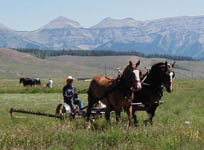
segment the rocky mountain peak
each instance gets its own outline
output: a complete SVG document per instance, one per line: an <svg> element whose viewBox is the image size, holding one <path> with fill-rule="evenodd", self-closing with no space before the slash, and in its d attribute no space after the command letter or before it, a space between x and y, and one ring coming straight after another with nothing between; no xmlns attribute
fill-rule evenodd
<svg viewBox="0 0 204 150"><path fill-rule="evenodd" d="M141 21L137 21L132 18L116 19L114 19L109 17L104 19L101 21L101 22L91 27L94 28L105 28L120 27L135 27L141 23Z"/></svg>
<svg viewBox="0 0 204 150"><path fill-rule="evenodd" d="M65 28L82 28L78 22L67 18L62 16L61 16L59 17L58 17L55 19L51 21L47 24L41 28L40 29L40 30L45 29L50 29Z"/></svg>

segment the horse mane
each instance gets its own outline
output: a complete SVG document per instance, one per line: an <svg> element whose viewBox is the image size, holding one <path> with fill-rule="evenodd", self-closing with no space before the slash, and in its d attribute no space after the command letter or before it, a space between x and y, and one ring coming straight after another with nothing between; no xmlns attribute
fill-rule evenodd
<svg viewBox="0 0 204 150"><path fill-rule="evenodd" d="M151 68L149 73L153 73L157 71L159 71L157 70L162 68L160 67L165 67L165 63L161 62L154 64Z"/></svg>
<svg viewBox="0 0 204 150"><path fill-rule="evenodd" d="M113 80L115 79L110 76L105 76L105 78L107 78L109 80Z"/></svg>
<svg viewBox="0 0 204 150"><path fill-rule="evenodd" d="M129 65L127 66L126 66L122 73L122 77L123 76L127 75L128 71L133 68L130 67L134 67Z"/></svg>
<svg viewBox="0 0 204 150"><path fill-rule="evenodd" d="M164 63L162 62L161 62L154 64L151 68L151 70L157 68L162 65L164 65Z"/></svg>

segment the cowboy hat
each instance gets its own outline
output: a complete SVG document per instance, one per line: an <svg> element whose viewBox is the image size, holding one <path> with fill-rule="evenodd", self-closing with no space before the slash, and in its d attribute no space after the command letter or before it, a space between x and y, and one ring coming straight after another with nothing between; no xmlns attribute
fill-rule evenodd
<svg viewBox="0 0 204 150"><path fill-rule="evenodd" d="M66 78L66 82L68 80L72 80L73 82L74 78L71 76L69 76Z"/></svg>

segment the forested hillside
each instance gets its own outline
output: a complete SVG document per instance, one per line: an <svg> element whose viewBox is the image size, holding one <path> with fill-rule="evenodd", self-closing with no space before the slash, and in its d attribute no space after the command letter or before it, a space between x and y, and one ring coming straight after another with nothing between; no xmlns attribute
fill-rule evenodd
<svg viewBox="0 0 204 150"><path fill-rule="evenodd" d="M27 53L31 54L35 56L43 59L52 56L61 56L65 55L78 56L138 56L148 58L164 58L172 60L178 60L183 61L185 60L190 61L194 61L198 59L193 59L192 57L184 56L176 56L160 54L150 54L148 55L140 52L134 51L116 51L98 50L53 50L47 51L49 50L30 49L15 49L20 52Z"/></svg>

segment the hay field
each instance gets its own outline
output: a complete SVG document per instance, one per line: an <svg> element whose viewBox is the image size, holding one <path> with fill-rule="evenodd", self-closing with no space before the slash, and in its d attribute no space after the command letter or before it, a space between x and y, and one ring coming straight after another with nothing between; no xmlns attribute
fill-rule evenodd
<svg viewBox="0 0 204 150"><path fill-rule="evenodd" d="M140 112L137 113L140 122L138 127L131 126L130 128L127 128L127 118L126 114L122 114L122 120L119 124L115 120L114 114L112 114L111 120L111 124L107 123L104 118L98 120L88 128L87 123L85 119L65 120L61 121L57 119L21 114L14 114L21 117L19 118L11 119L8 112L11 107L54 114L55 112L56 105L62 101L62 94L59 92L64 83L60 80L54 80L57 86L56 89L51 92L45 91L41 88L36 88L38 92L21 92L31 89L24 88L18 93L19 86L17 80L10 80L0 81L0 84L8 83L7 91L11 91L8 93L0 94L0 115L0 149L5 150L9 149L14 150L30 149L35 150L43 149L44 150L91 149L114 149L120 150L127 149L131 150L133 149L150 150L154 149L177 150L183 149L187 150L204 149L204 100L204 80L175 80L174 85L174 91L170 94L165 92L163 97L164 103L157 110L153 126L144 126L143 121L146 117L146 112ZM83 91L80 87L87 88L88 84L79 83L75 82L78 89ZM87 94L82 92L80 96L84 103L87 104ZM12 93L11 88L16 92Z"/></svg>

